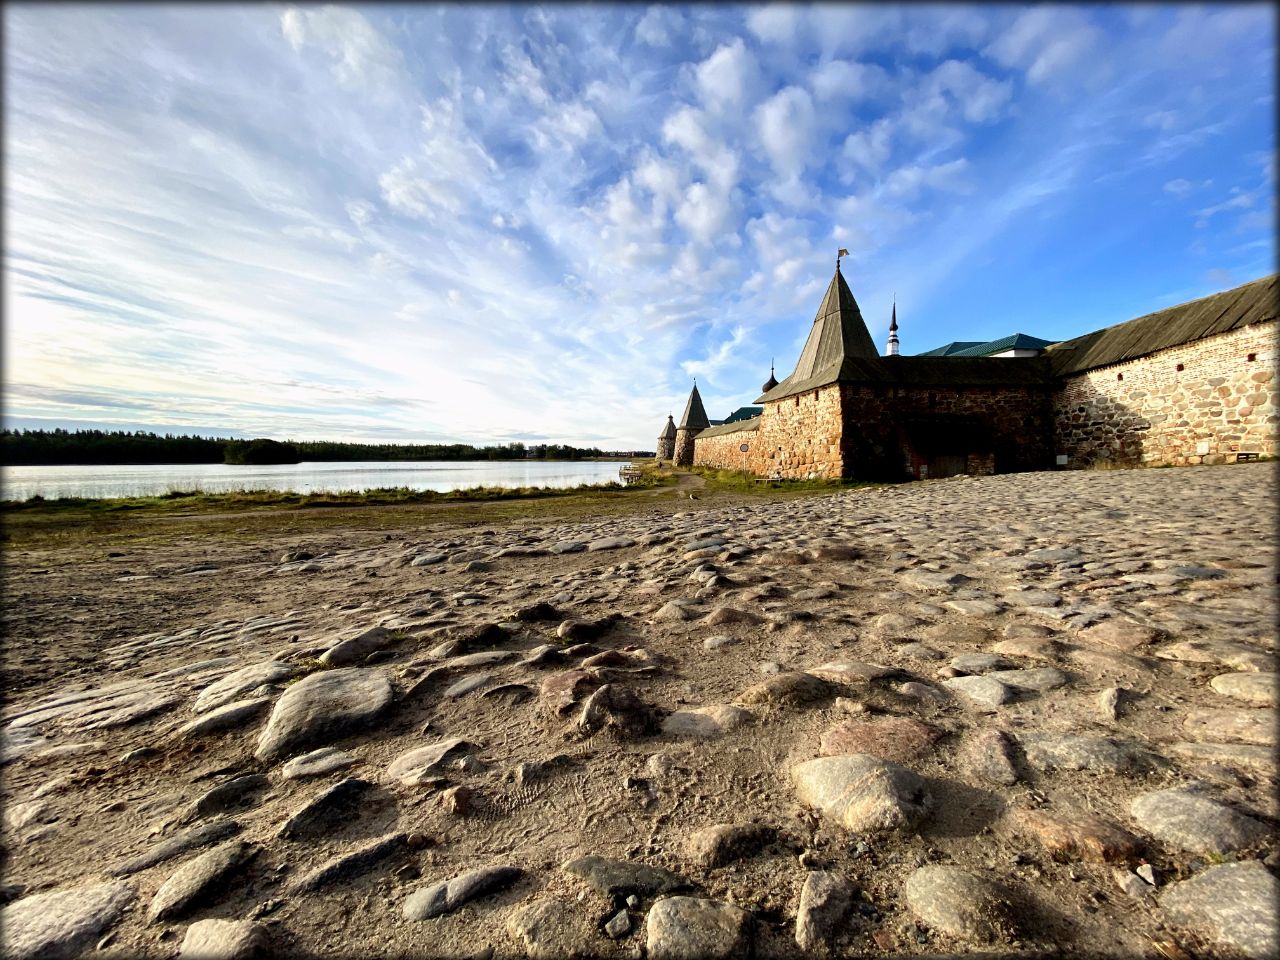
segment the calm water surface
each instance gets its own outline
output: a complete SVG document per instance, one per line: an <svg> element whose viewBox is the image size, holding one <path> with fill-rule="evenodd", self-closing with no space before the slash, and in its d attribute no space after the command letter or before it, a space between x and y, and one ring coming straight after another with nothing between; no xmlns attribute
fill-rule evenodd
<svg viewBox="0 0 1280 960"><path fill-rule="evenodd" d="M483 461L465 462L409 461L389 462L355 461L351 462L307 462L286 465L168 464L153 465L69 466L0 466L0 483L3 500L24 500L37 494L47 499L62 497L111 497L152 496L174 491L225 492L247 490L267 490L301 492L336 492L401 487L442 492L478 486L520 487L525 486L568 487L619 480L620 461Z"/></svg>

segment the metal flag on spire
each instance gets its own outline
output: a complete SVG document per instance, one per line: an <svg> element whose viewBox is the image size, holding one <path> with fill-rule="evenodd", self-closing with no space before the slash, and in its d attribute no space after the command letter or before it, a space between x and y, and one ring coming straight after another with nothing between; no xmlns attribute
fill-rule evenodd
<svg viewBox="0 0 1280 960"><path fill-rule="evenodd" d="M841 269L840 268L840 262L841 258L849 255L849 251L844 248L839 248L837 255L837 270Z"/></svg>

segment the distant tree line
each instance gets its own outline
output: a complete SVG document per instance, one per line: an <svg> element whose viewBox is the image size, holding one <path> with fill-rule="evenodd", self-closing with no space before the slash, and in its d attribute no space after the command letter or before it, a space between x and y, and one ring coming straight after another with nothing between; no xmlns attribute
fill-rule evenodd
<svg viewBox="0 0 1280 960"><path fill-rule="evenodd" d="M466 444L369 444L323 441L277 441L264 438L245 440L140 432L88 430L16 430L0 429L0 463L7 465L197 463L257 464L308 461L361 461L444 460L461 461L527 459L580 460L610 455L597 448L582 448L558 444L527 445L518 442L500 445L479 447Z"/></svg>

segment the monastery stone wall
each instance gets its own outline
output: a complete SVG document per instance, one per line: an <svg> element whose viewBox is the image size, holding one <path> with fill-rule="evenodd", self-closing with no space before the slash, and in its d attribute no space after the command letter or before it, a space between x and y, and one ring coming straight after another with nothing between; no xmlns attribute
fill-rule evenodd
<svg viewBox="0 0 1280 960"><path fill-rule="evenodd" d="M1218 336L1166 349L1142 358L1093 370L1066 379L1053 397L1056 454L1068 456L1066 468L1098 468L1233 462L1238 452L1254 452L1271 456L1277 455L1277 427L1280 422L1275 374L1279 325L1272 321L1237 329Z"/></svg>
<svg viewBox="0 0 1280 960"><path fill-rule="evenodd" d="M831 385L796 396L765 404L749 455L749 470L761 476L778 476L789 479L825 478L837 479L843 476L844 464L842 445L843 423L841 389L838 385Z"/></svg>
<svg viewBox="0 0 1280 960"><path fill-rule="evenodd" d="M941 416L962 416L981 423L990 433L990 443L982 449L964 450L966 474L1008 473L1049 468L1052 464L1052 412L1049 388L1025 386L998 386L982 387L843 385L842 390L846 430L844 436L846 476L862 479L926 478L929 451L914 449L903 426L906 421Z"/></svg>
<svg viewBox="0 0 1280 960"><path fill-rule="evenodd" d="M756 432L754 421L741 421L750 425L728 433L716 433L709 436L705 433L699 436L695 443L694 465L720 469L743 470L754 471L752 449L755 445ZM739 448L742 443L747 443L749 447L748 453L744 455Z"/></svg>

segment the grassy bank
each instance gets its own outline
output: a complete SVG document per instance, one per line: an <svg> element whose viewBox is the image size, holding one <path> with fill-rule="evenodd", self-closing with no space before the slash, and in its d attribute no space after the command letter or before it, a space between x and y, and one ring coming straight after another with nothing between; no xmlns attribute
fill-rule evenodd
<svg viewBox="0 0 1280 960"><path fill-rule="evenodd" d="M626 515L641 511L699 509L732 503L783 500L845 489L852 484L830 481L792 481L777 485L754 483L751 476L731 471L681 470L652 460L635 462L639 476L626 486L613 482L568 488L519 488L479 487L443 493L402 488L311 494L265 491L214 493L178 491L158 496L102 499L70 498L0 502L1 535L8 549L55 551L67 558L122 547L143 547L184 538L214 538L227 541L254 541L266 537L357 531L392 533L444 528L499 525L514 521L557 523Z"/></svg>

